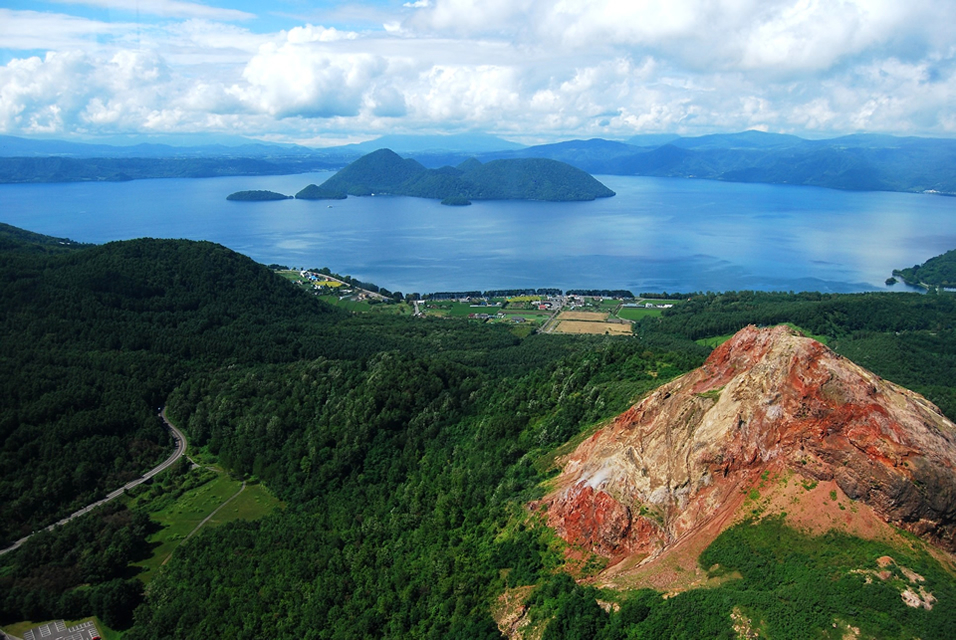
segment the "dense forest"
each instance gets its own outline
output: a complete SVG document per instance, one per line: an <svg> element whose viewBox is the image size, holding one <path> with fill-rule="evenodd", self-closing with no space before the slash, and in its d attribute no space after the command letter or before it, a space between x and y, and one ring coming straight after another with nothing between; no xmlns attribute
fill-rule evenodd
<svg viewBox="0 0 956 640"><path fill-rule="evenodd" d="M209 528L182 544L144 588L130 564L144 556L153 522L137 508L111 504L54 531L33 537L23 547L0 558L0 623L95 614L129 638L410 638L500 638L491 610L505 589L521 589L545 638L735 637L730 614L738 609L765 622L770 637L841 637L829 623L842 619L877 637L945 638L954 624L956 581L929 556L845 538L810 539L775 521L739 525L719 538L701 560L703 568L741 576L718 587L666 599L653 590L616 594L578 583L563 571L562 545L523 506L542 493L556 449L596 423L615 415L656 386L701 364L710 351L706 340L730 334L748 324L793 323L879 374L924 393L955 416L956 300L948 295L730 292L688 295L658 317L644 318L629 337L514 336L507 328L462 320L351 314L329 307L262 266L219 245L182 241L141 240L78 247L10 230L0 257L0 375L8 392L1 401L0 538L5 544L119 485L165 457L171 445L155 413L162 404L199 453L241 478L261 480L286 506L266 517ZM890 551L918 569L942 603L932 611L908 610L890 590L849 572ZM189 477L182 466L159 480L171 492Z"/></svg>

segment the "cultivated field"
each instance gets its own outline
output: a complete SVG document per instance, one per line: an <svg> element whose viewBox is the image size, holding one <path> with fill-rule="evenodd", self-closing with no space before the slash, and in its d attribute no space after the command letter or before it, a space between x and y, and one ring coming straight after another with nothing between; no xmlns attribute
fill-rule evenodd
<svg viewBox="0 0 956 640"><path fill-rule="evenodd" d="M632 326L628 323L610 323L591 321L569 320L564 320L559 322L554 331L555 333L576 334L594 334L629 335L632 331Z"/></svg>
<svg viewBox="0 0 956 640"><path fill-rule="evenodd" d="M595 322L599 323L603 322L608 318L608 313L577 311L566 311L560 313L558 317L558 321L574 321Z"/></svg>

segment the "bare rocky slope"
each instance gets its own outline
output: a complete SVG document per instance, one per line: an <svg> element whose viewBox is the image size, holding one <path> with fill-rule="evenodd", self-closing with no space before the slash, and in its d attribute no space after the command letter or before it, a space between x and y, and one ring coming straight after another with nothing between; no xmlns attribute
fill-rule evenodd
<svg viewBox="0 0 956 640"><path fill-rule="evenodd" d="M747 327L714 351L702 367L663 386L581 444L565 461L554 490L539 506L546 507L548 524L572 545L610 558L612 565L625 558L655 557L698 531L714 526L741 502L741 496L770 471L833 484L851 499L869 508L884 521L912 532L946 551L956 551L956 426L925 398L885 380L785 326L765 329Z"/></svg>

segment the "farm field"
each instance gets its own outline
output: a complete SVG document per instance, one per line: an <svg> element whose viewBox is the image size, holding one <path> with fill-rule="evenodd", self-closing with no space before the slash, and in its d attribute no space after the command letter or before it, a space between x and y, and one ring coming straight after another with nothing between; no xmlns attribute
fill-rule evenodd
<svg viewBox="0 0 956 640"><path fill-rule="evenodd" d="M606 322L608 315L607 313L584 311L562 311L558 317L558 321L574 321L597 322Z"/></svg>
<svg viewBox="0 0 956 640"><path fill-rule="evenodd" d="M628 335L632 333L632 326L628 323L613 323L577 320L563 320L558 323L554 331L555 333L574 334L580 335L584 334L605 335L603 334L618 335Z"/></svg>
<svg viewBox="0 0 956 640"><path fill-rule="evenodd" d="M623 319L630 320L639 320L648 317L660 317L663 310L658 308L623 307L618 311L617 316Z"/></svg>

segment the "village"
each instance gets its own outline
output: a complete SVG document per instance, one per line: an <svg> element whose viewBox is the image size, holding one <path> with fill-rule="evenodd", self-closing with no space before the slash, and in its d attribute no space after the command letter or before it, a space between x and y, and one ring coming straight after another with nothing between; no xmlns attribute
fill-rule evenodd
<svg viewBox="0 0 956 640"><path fill-rule="evenodd" d="M510 325L514 333L522 336L535 332L552 334L628 335L632 333L632 323L646 317L658 317L665 310L679 304L681 300L637 297L628 291L563 291L555 289L449 292L405 295L391 292L366 283L360 283L349 277L333 274L327 270L289 269L278 272L330 304L355 312L377 312L420 317L440 317Z"/></svg>

